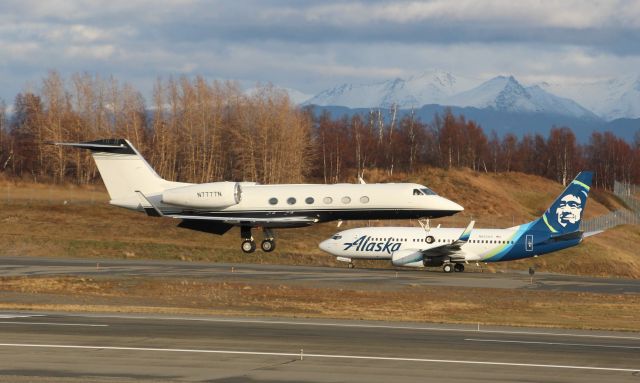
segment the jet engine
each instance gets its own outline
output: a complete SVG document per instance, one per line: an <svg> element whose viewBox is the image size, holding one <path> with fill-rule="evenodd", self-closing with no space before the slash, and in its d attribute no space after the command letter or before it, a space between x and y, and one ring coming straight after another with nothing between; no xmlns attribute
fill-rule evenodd
<svg viewBox="0 0 640 383"><path fill-rule="evenodd" d="M392 263L394 266L415 267L424 267L423 262L423 256L420 251L407 249L408 250L403 250L397 251L392 254Z"/></svg>
<svg viewBox="0 0 640 383"><path fill-rule="evenodd" d="M175 205L198 208L223 208L238 204L241 199L241 188L239 183L231 182L214 182L212 183L200 184L181 187L165 190L162 194L162 202L168 204Z"/></svg>

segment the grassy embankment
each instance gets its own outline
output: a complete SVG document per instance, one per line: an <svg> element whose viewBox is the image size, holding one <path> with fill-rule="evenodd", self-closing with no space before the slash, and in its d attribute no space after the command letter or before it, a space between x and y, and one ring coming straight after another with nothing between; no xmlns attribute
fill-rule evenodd
<svg viewBox="0 0 640 383"><path fill-rule="evenodd" d="M0 278L0 309L56 310L124 312L150 312L237 315L259 315L412 321L631 330L640 331L640 323L633 316L640 310L640 297L635 295L596 294L522 290L410 286L393 291L353 288L322 288L294 285L286 281L245 283L234 281L144 278L95 278L61 277ZM0 255L13 255L173 259L210 261L215 262L293 264L343 266L317 249L317 243L336 231L335 224L325 224L310 228L278 231L279 247L274 253L245 255L240 250L237 229L221 237L179 229L174 220L149 218L142 214L108 206L108 197L102 187L79 187L0 183ZM431 170L416 180L467 207L460 216L435 221L431 224L463 226L473 217L479 227L503 227L521 223L539 216L563 187L546 179L520 174L478 174L467 171L449 171ZM532 260L491 265L490 271L502 268L525 269L534 264L540 270L592 275L640 278L640 262L637 249L640 232L639 227L620 227L586 241L578 247ZM615 198L605 193L595 193L586 210L587 218L603 214L619 205ZM385 262L362 262L361 267L390 267ZM369 222L345 222L343 227L355 227ZM377 174L367 176L371 182L382 180ZM399 226L417 223L393 222ZM390 223L370 222L376 226Z"/></svg>
<svg viewBox="0 0 640 383"><path fill-rule="evenodd" d="M640 322L635 315L640 309L640 296L521 290L410 286L397 290L318 288L311 286L292 285L290 281L266 283L247 283L227 281L205 281L196 279L45 277L0 278L0 310L15 310L105 312L122 312L212 315L302 317L311 318L340 318L344 319L457 323L492 325L504 325L640 331Z"/></svg>
<svg viewBox="0 0 640 383"><path fill-rule="evenodd" d="M239 229L233 229L223 237L176 228L177 220L154 218L108 205L108 196L101 186L92 187L60 186L3 182L0 186L0 255L13 255L174 259L189 261L196 260L218 262L292 264L344 266L317 248L317 244L337 230L335 223L322 224L310 228L278 230L278 248L270 255L259 251L247 256L239 250ZM432 221L432 225L464 227L472 217L477 221L476 227L506 227L525 222L539 216L562 190L562 186L544 178L516 173L498 174L475 173L467 170L446 171L433 169L425 172L417 179L410 180L428 185L442 195L462 204L466 210L457 216ZM580 246L550 255L522 261L488 265L489 270L512 269L525 270L533 264L538 270L585 275L640 278L640 258L637 245L640 241L640 227L622 226L586 240ZM595 191L590 199L586 211L586 218L602 215L621 205L611 194ZM365 225L417 225L416 221L376 222L345 222L340 229ZM375 267L390 267L386 262L359 262L358 266ZM388 180L378 173L367 175L370 182ZM408 181L403 175L397 175L389 181Z"/></svg>

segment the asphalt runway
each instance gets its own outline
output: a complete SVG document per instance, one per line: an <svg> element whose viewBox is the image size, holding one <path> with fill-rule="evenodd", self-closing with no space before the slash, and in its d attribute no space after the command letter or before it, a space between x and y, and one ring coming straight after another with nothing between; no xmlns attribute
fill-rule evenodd
<svg viewBox="0 0 640 383"><path fill-rule="evenodd" d="M619 381L640 382L640 334L516 328L480 328L380 322L188 317L38 313L0 313L0 381L12 381L27 378L47 377L47 381L74 379L81 381L156 381L161 380L227 382L420 382L517 381L590 382Z"/></svg>
<svg viewBox="0 0 640 383"><path fill-rule="evenodd" d="M394 289L410 286L436 286L482 288L495 288L602 293L609 294L640 294L640 280L584 277L544 273L536 273L532 284L528 274L520 272L498 273L487 273L471 272L446 274L437 269L428 270L355 269L323 267L245 264L220 264L193 262L141 260L74 259L29 257L0 257L0 276L49 276L64 275L121 277L140 276L147 277L198 278L228 281L313 284L318 287L351 287L379 289Z"/></svg>

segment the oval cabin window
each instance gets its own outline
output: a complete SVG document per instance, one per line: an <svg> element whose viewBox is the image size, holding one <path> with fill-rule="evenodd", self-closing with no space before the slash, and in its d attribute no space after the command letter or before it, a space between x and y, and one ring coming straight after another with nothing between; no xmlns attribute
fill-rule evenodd
<svg viewBox="0 0 640 383"><path fill-rule="evenodd" d="M347 196L343 196L345 197L342 197L341 201L345 204L347 204L351 202L351 198Z"/></svg>
<svg viewBox="0 0 640 383"><path fill-rule="evenodd" d="M278 203L278 199L276 198L270 198L269 200L269 204L272 205L276 205Z"/></svg>
<svg viewBox="0 0 640 383"><path fill-rule="evenodd" d="M296 199L294 197L290 197L287 199L287 203L290 205L294 205L296 203Z"/></svg>
<svg viewBox="0 0 640 383"><path fill-rule="evenodd" d="M360 197L360 202L364 204L368 203L370 201L369 197L365 196L361 196L363 197Z"/></svg>
<svg viewBox="0 0 640 383"><path fill-rule="evenodd" d="M310 197L307 197L305 200L306 204L313 204L314 202L314 198Z"/></svg>
<svg viewBox="0 0 640 383"><path fill-rule="evenodd" d="M324 197L323 202L326 204L331 204L333 201L334 200L330 197Z"/></svg>

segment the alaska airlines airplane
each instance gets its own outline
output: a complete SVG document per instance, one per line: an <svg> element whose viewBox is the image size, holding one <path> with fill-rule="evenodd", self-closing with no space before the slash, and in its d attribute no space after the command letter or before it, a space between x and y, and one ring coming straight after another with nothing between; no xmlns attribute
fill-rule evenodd
<svg viewBox="0 0 640 383"><path fill-rule="evenodd" d="M195 184L167 181L158 175L127 139L107 139L89 142L56 144L90 150L110 196L110 204L138 211L144 211L151 216L181 219L179 227L222 235L234 226L239 226L242 240L241 248L246 254L255 251L256 247L251 231L255 227L262 227L265 235L260 247L267 253L275 249L275 243L272 228L289 228L309 226L315 223L336 220L432 218L452 215L463 210L461 206L440 196L425 186L411 183L363 184L294 184L260 185L254 182L218 182Z"/></svg>
<svg viewBox="0 0 640 383"><path fill-rule="evenodd" d="M349 266L353 268L352 259L379 259L390 260L394 266L417 267L442 267L445 272L464 272L464 264L470 262L498 262L526 258L560 250L577 245L586 237L600 232L584 233L580 230L580 223L586 204L592 180L592 173L584 171L579 174L545 212L540 218L528 223L505 229L474 229L474 220L465 228L370 227L351 229L339 232L319 245L321 249L335 256L341 261L349 262Z"/></svg>

